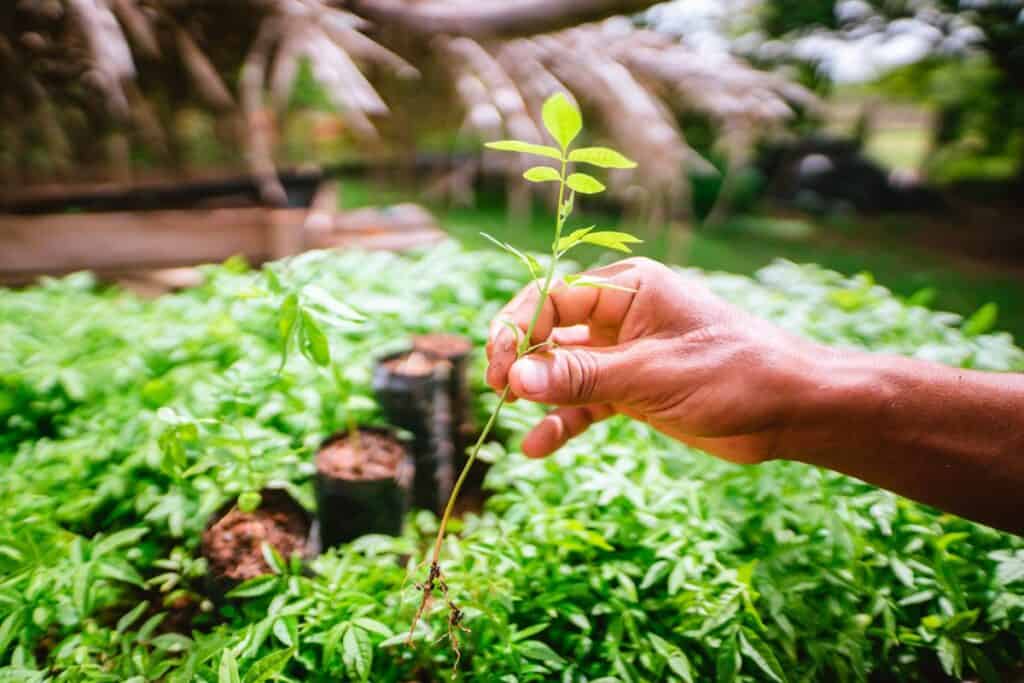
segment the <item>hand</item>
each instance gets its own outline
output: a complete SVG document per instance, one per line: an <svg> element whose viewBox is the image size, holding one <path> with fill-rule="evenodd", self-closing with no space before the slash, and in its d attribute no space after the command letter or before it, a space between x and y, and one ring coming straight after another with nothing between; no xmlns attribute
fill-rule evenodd
<svg viewBox="0 0 1024 683"><path fill-rule="evenodd" d="M502 321L508 321L526 334L540 294L535 283L525 287L504 309L492 325L488 345L488 383L499 392L509 383L512 397L559 406L528 433L521 446L528 457L545 457L596 421L620 413L648 423L669 436L737 463L755 463L778 456L782 437L795 418L800 399L813 391L815 359L831 352L792 335L721 300L700 283L649 259L633 258L587 273L633 291L555 284L538 318L530 343L551 345L517 360L515 336Z"/></svg>

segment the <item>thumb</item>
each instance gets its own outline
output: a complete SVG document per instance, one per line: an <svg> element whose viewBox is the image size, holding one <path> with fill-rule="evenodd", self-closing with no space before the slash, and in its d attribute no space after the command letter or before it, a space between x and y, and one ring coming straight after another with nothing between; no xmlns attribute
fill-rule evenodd
<svg viewBox="0 0 1024 683"><path fill-rule="evenodd" d="M509 371L509 384L514 395L532 401L554 405L583 405L595 403L620 403L628 401L629 377L636 369L628 370L628 352L620 348L560 348L548 353L531 354L516 361Z"/></svg>

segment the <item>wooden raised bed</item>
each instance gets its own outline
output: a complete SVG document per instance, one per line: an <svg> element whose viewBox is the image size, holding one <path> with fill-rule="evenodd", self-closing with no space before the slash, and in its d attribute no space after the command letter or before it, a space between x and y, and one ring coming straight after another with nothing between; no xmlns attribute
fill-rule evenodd
<svg viewBox="0 0 1024 683"><path fill-rule="evenodd" d="M0 284L28 283L41 275L58 275L81 270L92 270L107 278L136 277L138 272L183 267L224 260L238 254L255 264L316 248L358 248L400 250L429 245L444 238L429 212L414 204L405 204L392 207L341 212L335 210L334 183L324 182L308 208L238 207L39 214L0 214Z"/></svg>

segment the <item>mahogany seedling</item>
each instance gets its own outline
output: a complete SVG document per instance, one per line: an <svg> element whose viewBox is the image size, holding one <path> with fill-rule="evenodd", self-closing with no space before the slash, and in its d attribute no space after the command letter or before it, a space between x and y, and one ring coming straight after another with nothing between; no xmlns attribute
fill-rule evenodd
<svg viewBox="0 0 1024 683"><path fill-rule="evenodd" d="M505 140L487 143L486 147L494 150L534 155L552 160L554 165L534 166L525 171L524 178L533 183L557 183L558 194L550 256L545 268L534 257L488 235L483 236L522 261L539 291L538 303L525 333L510 322L502 321L515 333L517 359L529 354L546 344L530 345L535 327L552 287L560 259L577 245L590 244L630 253L630 245L642 241L630 234L617 231L597 231L594 226L583 227L563 236L567 221L573 211L575 194L598 194L606 188L597 178L582 172L572 172L570 164L581 163L608 169L628 169L637 166L634 162L615 150L603 147L571 147L582 130L582 117L577 108L560 92L545 101L542 112L544 127L558 146L541 145L517 140ZM440 564L442 545L454 505L468 473L496 422L510 392L507 386L469 454L444 509L433 547L426 580L416 586L423 594L406 639L411 644L416 627L435 594L440 592L449 610L448 635L456 654L456 667L460 654L456 631L465 628L461 623L463 612L452 600ZM563 278L564 286L617 287L597 277L576 275Z"/></svg>

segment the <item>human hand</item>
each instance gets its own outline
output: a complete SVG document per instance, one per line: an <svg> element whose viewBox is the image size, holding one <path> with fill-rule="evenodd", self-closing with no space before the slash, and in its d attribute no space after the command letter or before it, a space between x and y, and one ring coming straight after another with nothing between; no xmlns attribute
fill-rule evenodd
<svg viewBox="0 0 1024 683"><path fill-rule="evenodd" d="M510 385L511 396L558 406L528 433L521 448L530 457L545 457L597 421L618 413L646 422L669 436L734 462L751 463L777 457L781 438L796 418L802 398L813 391L815 358L830 351L790 334L719 299L701 283L650 259L632 258L587 273L627 290L554 284L530 339L531 345L548 342L551 346L517 359L517 341L504 320L526 333L540 294L535 283L526 287L506 306L492 324L487 350L489 362L487 381L497 392Z"/></svg>

